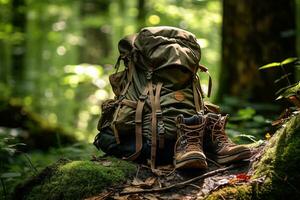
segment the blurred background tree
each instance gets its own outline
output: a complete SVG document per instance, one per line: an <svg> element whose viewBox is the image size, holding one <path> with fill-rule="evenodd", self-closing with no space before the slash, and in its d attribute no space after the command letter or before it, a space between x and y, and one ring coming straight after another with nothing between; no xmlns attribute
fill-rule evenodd
<svg viewBox="0 0 300 200"><path fill-rule="evenodd" d="M145 26L169 25L189 30L196 35L203 51L202 63L208 66L215 80L214 88L217 89L218 71L220 60L221 1L217 0L204 1L194 0L173 0L153 1L137 0L133 1L117 0L85 0L81 1L63 0L54 1L22 0L0 0L0 42L1 46L0 53L0 88L1 98L11 101L19 101L32 111L41 114L49 124L58 124L71 131L80 139L92 139L96 132L95 127L100 114L100 105L103 100L112 96L111 90L108 84L108 75L112 72L114 64L118 55L117 46L118 42L123 36L137 32Z"/></svg>
<svg viewBox="0 0 300 200"><path fill-rule="evenodd" d="M168 0L156 1L134 0L130 1L120 0L84 0L80 1L64 0L51 1L25 0L0 0L0 96L3 100L21 104L29 110L40 115L46 123L62 126L79 139L87 139L91 141L96 132L95 127L100 114L100 105L102 101L113 96L108 82L108 76L113 70L113 66L118 55L117 46L118 42L123 36L137 32L144 26L170 25L185 29L195 34L202 49L202 64L207 65L214 79L212 101L226 102L226 97L236 97L240 100L260 102L273 102L273 95L278 86L274 86L273 82L278 76L278 71L258 72L258 67L269 62L282 60L287 57L296 56L296 41L298 33L296 23L300 24L299 15L299 0L277 1L255 1L247 2L232 0ZM207 87L207 77L203 76L202 86ZM292 73L291 79L295 78L295 74L291 67Z"/></svg>
<svg viewBox="0 0 300 200"><path fill-rule="evenodd" d="M123 36L137 32L143 27L165 25L179 27L195 34L202 49L202 58L201 63L208 67L213 79L213 95L210 100L219 102L224 112L232 115L227 126L227 132L235 142L257 141L272 132L269 117L274 119L280 111L274 104L275 92L280 85L274 85L273 81L278 77L278 70L258 71L258 66L296 56L296 49L300 53L300 0L280 0L276 1L266 0L241 1L237 0L78 0L0 0L0 179L2 184L0 195L13 190L14 186L43 167L63 156L76 159L89 159L90 154L96 152L92 145L85 143L74 143L74 141L92 141L97 132L96 125L101 113L100 106L104 100L113 96L108 80L118 56L117 43ZM25 161L18 153L24 146L20 143L21 149L17 148L16 141L11 139L21 135L28 147ZM290 67L291 80L299 80L300 72ZM201 76L201 84L205 92L207 85L206 75ZM65 143L73 143L72 146L62 147Z"/></svg>
<svg viewBox="0 0 300 200"><path fill-rule="evenodd" d="M264 72L256 70L258 67L271 62L284 60L289 57L297 57L296 46L296 35L300 33L296 29L296 2L293 0L264 1L254 0L250 1L224 0L223 5L222 47L222 59L220 83L220 87L219 98L225 95L237 97L253 101L274 102L274 93L285 85L279 84L274 85L274 81L280 77L281 69L278 68ZM286 72L291 74L290 79L293 83L295 79L295 68L289 67Z"/></svg>

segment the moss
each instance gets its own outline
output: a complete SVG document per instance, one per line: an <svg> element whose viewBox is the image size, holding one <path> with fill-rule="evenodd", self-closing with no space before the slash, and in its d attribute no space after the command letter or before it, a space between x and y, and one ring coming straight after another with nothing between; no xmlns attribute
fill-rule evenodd
<svg viewBox="0 0 300 200"><path fill-rule="evenodd" d="M286 198L291 199L295 199L295 196L299 196L300 192L298 189L300 186L300 174L299 170L300 156L300 115L296 115L298 116L292 117L276 134L278 135L273 140L275 145L271 148L265 152L269 154L264 155L262 160L257 165L257 169L255 175L256 177L266 175L267 179L265 183L260 192L260 196L270 199L282 199ZM268 160L265 156L269 156ZM265 161L269 160L269 162Z"/></svg>
<svg viewBox="0 0 300 200"><path fill-rule="evenodd" d="M253 166L254 173L251 179L254 180L261 177L266 177L263 183L258 183L254 181L237 187L228 186L214 192L207 197L207 199L256 199L297 199L300 194L299 187L300 189L300 173L299 169L300 157L300 113L299 115L294 116L281 128L273 136L264 150L262 158L256 163Z"/></svg>
<svg viewBox="0 0 300 200"><path fill-rule="evenodd" d="M218 190L214 192L205 199L207 200L212 200L227 199L231 199L244 200L251 199L252 193L252 186L250 185L243 185L239 186L232 186L226 187L222 189Z"/></svg>
<svg viewBox="0 0 300 200"><path fill-rule="evenodd" d="M41 183L35 185L27 191L22 197L24 199L49 199L53 200L60 199L81 199L93 195L100 193L103 189L116 184L124 181L135 172L135 165L128 162L113 158L110 158L101 162L85 161L74 161L61 165L56 168L54 173L49 176L45 176L40 182Z"/></svg>

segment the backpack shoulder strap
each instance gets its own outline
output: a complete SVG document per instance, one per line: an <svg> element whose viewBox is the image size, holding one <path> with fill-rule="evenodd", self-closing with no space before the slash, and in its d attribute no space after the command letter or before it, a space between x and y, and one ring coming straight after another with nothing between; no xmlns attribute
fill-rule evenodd
<svg viewBox="0 0 300 200"><path fill-rule="evenodd" d="M140 96L138 101L137 103L135 117L135 125L136 145L135 149L136 149L135 153L124 159L130 160L134 160L140 155L142 148L143 141L142 140L142 114L145 103L148 96L147 96L149 92L149 87L146 86L144 90Z"/></svg>

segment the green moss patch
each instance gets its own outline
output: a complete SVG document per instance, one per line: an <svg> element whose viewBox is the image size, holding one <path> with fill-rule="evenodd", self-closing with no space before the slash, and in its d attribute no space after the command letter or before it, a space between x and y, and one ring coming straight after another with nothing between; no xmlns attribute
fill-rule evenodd
<svg viewBox="0 0 300 200"><path fill-rule="evenodd" d="M216 200L227 199L246 200L251 199L252 193L252 187L249 185L240 185L242 186L237 186L233 187L233 186L226 187L220 190L216 191L210 195L205 199L209 200Z"/></svg>
<svg viewBox="0 0 300 200"><path fill-rule="evenodd" d="M80 199L100 193L105 188L125 181L130 176L134 174L136 166L128 162L113 158L107 158L109 159L98 162L90 161L74 161L65 163L51 168L55 170L49 175L38 178L41 174L34 178L40 179L39 183L35 183L31 188L27 186L32 184L32 179L16 190L15 199L36 199L49 199L53 200L60 199ZM20 196L20 188L26 188Z"/></svg>

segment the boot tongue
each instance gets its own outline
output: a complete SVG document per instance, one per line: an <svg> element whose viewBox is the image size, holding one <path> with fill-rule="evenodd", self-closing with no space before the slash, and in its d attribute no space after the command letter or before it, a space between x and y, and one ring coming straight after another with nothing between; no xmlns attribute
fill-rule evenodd
<svg viewBox="0 0 300 200"><path fill-rule="evenodd" d="M192 117L184 118L183 119L183 123L187 125L196 125L201 123L202 122L202 118L198 115L193 115Z"/></svg>

